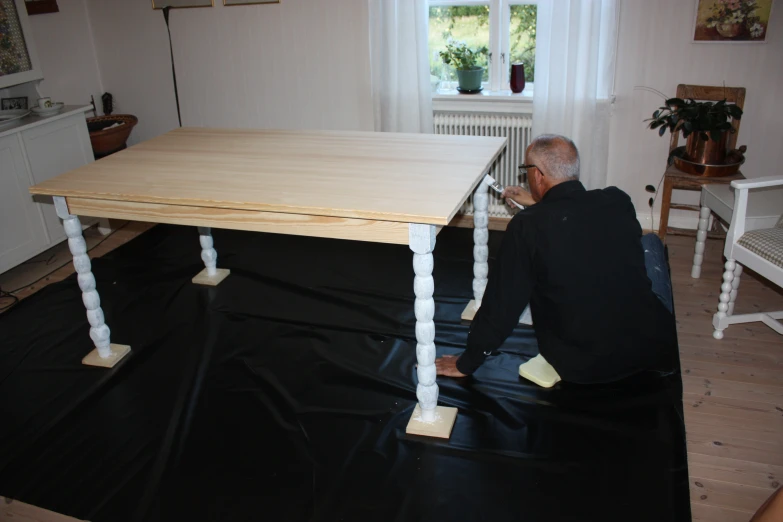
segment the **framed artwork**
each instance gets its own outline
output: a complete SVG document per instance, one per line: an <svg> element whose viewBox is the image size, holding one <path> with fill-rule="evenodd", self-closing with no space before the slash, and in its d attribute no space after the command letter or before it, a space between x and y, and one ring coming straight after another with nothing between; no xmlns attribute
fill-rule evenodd
<svg viewBox="0 0 783 522"><path fill-rule="evenodd" d="M696 7L694 37L694 42L730 42L761 43L766 41L767 31L773 0L697 0Z"/></svg>
<svg viewBox="0 0 783 522"><path fill-rule="evenodd" d="M152 5L153 9L161 9L165 7L180 8L214 7L213 0L152 0Z"/></svg>
<svg viewBox="0 0 783 522"><path fill-rule="evenodd" d="M24 110L28 109L28 97L16 97L14 98L2 98L0 102L0 110Z"/></svg>
<svg viewBox="0 0 783 522"><path fill-rule="evenodd" d="M25 3L28 15L34 15L59 12L59 8L56 0L25 0Z"/></svg>
<svg viewBox="0 0 783 522"><path fill-rule="evenodd" d="M16 4L12 1L0 0L0 77L29 71L33 68L26 44L24 33Z"/></svg>
<svg viewBox="0 0 783 522"><path fill-rule="evenodd" d="M275 4L280 3L280 0L223 0L223 5L226 6L246 5L267 4Z"/></svg>

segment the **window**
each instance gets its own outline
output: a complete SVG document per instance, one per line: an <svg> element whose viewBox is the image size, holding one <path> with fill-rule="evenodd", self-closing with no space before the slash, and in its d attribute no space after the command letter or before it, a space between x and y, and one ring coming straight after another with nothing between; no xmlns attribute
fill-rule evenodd
<svg viewBox="0 0 783 522"><path fill-rule="evenodd" d="M449 41L464 42L471 49L486 47L489 51L487 57L480 57L478 64L485 68L482 87L492 91L508 90L511 64L521 62L525 64L526 90L535 80L535 59L537 6L529 0L430 0L429 23L429 43L430 63L433 85L439 85L440 91L456 88L456 73L453 67L443 63L439 55Z"/></svg>

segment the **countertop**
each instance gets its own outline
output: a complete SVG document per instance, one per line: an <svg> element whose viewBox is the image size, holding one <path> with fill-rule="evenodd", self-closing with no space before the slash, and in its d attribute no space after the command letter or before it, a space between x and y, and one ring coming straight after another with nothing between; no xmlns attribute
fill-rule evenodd
<svg viewBox="0 0 783 522"><path fill-rule="evenodd" d="M44 117L38 116L32 113L24 118L14 121L5 126L0 126L0 138L47 123L70 116L75 114L93 110L91 105L82 106L76 105L65 105L63 110L56 114Z"/></svg>

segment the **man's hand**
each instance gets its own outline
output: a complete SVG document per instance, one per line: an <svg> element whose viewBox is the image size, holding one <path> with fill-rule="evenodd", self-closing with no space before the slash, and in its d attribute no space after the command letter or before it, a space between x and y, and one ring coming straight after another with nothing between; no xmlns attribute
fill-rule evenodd
<svg viewBox="0 0 783 522"><path fill-rule="evenodd" d="M530 193L518 186L507 186L501 196L510 207L515 207L511 200L515 201L521 205L526 207L534 205L535 201Z"/></svg>
<svg viewBox="0 0 783 522"><path fill-rule="evenodd" d="M445 355L435 360L437 375L457 378L466 377L468 376L458 371L456 364L459 357L451 355Z"/></svg>

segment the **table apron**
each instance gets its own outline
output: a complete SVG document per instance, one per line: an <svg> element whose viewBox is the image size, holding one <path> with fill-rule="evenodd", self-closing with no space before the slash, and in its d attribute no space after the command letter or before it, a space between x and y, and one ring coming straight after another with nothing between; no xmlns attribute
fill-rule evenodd
<svg viewBox="0 0 783 522"><path fill-rule="evenodd" d="M399 222L272 212L136 202L67 197L68 210L71 214L85 216L159 223L276 233L305 236L354 240L407 245L409 241L409 223ZM441 227L435 227L439 232Z"/></svg>

